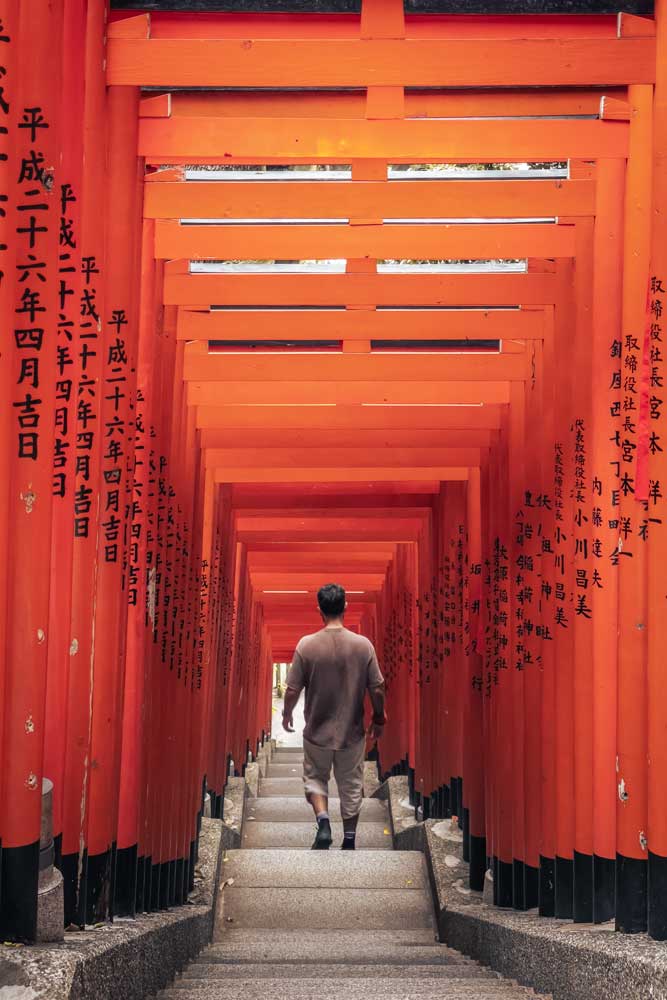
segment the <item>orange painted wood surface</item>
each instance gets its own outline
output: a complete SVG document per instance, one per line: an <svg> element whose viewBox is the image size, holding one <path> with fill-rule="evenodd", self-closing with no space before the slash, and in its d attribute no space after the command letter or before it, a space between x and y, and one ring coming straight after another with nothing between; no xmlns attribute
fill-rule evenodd
<svg viewBox="0 0 667 1000"><path fill-rule="evenodd" d="M268 353L189 353L187 344L182 374L186 381L200 383L229 382L241 383L256 382L275 382L287 385L294 382L320 383L365 381L400 382L521 381L530 376L528 359L522 354L425 352L416 354L381 352L377 354L313 353L284 352ZM320 401L327 402L324 394Z"/></svg>
<svg viewBox="0 0 667 1000"><path fill-rule="evenodd" d="M568 257L574 254L573 227L554 224L468 224L440 225L436 223L421 225L404 224L362 225L208 225L184 224L171 220L158 220L156 224L155 256L162 259L219 260L254 260L264 258L279 260L362 258L385 259L508 259L530 257Z"/></svg>
<svg viewBox="0 0 667 1000"><path fill-rule="evenodd" d="M188 382L188 405L215 405L224 402L236 404L337 404L446 405L500 404L509 402L509 381L399 381L383 383L358 380L360 381L302 382L226 382Z"/></svg>
<svg viewBox="0 0 667 1000"><path fill-rule="evenodd" d="M140 125L139 152L150 163L252 163L350 163L350 159L370 159L378 157L394 162L477 162L545 160L626 156L627 150L627 123L582 120L496 119L477 121L470 119L436 120L371 121L305 118L301 119L176 117L169 119L142 119Z"/></svg>
<svg viewBox="0 0 667 1000"><path fill-rule="evenodd" d="M491 46L480 46L481 37L471 39L339 40L324 38L316 41L290 38L291 62L284 62L284 41L258 38L231 39L209 38L115 38L113 27L110 34L107 74L108 84L161 87L297 87L326 88L389 85L420 87L480 87L613 85L652 82L654 77L655 43L651 38L598 39L512 38L500 40Z"/></svg>
<svg viewBox="0 0 667 1000"><path fill-rule="evenodd" d="M158 219L194 219L349 218L362 215L383 218L493 218L570 216L594 214L594 184L590 181L536 180L524 181L502 180L469 180L311 181L279 181L199 181L190 180L157 181L146 185L144 211L146 217ZM159 179L160 173L148 176Z"/></svg>
<svg viewBox="0 0 667 1000"><path fill-rule="evenodd" d="M452 306L469 307L535 305L553 304L560 291L558 278L551 274L427 274L237 274L169 274L165 276L164 299L165 305L206 306L286 306L292 308L304 306Z"/></svg>

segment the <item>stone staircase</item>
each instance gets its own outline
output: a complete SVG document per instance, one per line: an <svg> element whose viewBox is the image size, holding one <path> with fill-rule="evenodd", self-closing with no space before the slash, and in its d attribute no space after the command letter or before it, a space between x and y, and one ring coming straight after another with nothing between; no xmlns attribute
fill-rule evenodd
<svg viewBox="0 0 667 1000"><path fill-rule="evenodd" d="M266 778L260 780L259 796L248 805L242 850L228 852L223 867L224 888L218 914L214 942L160 995L163 1000L316 1000L523 1000L537 996L531 990L522 988L437 942L431 899L422 854L415 852L393 852L385 803L370 798L364 801L355 852L339 852L342 829L336 786L331 782L329 806L335 840L330 852L309 852L316 828L311 809L303 798L300 749L285 748L275 753Z"/></svg>

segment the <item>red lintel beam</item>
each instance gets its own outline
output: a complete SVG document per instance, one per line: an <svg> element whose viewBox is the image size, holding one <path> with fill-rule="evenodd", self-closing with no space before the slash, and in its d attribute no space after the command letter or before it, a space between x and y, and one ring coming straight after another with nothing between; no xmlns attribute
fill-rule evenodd
<svg viewBox="0 0 667 1000"><path fill-rule="evenodd" d="M477 406L481 404L509 404L509 381L502 380L484 381L403 381L383 382L362 380L343 382L273 381L251 382L227 381L205 382L188 382L187 403L194 406L215 406L221 403L266 405L285 404L346 404L430 406Z"/></svg>
<svg viewBox="0 0 667 1000"><path fill-rule="evenodd" d="M623 122L576 119L488 119L480 121L469 119L434 120L420 119L373 121L305 118L301 119L175 117L171 118L145 118L140 121L139 153L150 163L312 163L348 163L354 159L386 159L392 162L478 162L614 158L627 156L628 148L628 124Z"/></svg>
<svg viewBox="0 0 667 1000"><path fill-rule="evenodd" d="M466 481L468 477L468 467L395 467L354 468L310 467L302 468L284 467L216 469L214 475L215 483L229 483L246 482L250 483L297 482L339 482L394 481L403 478L413 481L431 481L435 480L448 481Z"/></svg>
<svg viewBox="0 0 667 1000"><path fill-rule="evenodd" d="M107 81L109 85L196 88L323 88L383 86L429 87L556 87L652 83L655 78L655 41L651 38L500 38L484 41L484 22L482 18L477 38L414 38L391 40L312 38L210 38L203 27L200 38L118 38L116 25L109 26Z"/></svg>
<svg viewBox="0 0 667 1000"><path fill-rule="evenodd" d="M389 431L411 429L438 430L442 429L463 430L473 429L498 430L501 423L502 407L495 405L460 407L387 406L334 405L328 406L277 405L272 407L241 405L220 405L219 401L211 405L198 405L196 413L197 427L202 428L258 429L265 428L307 428L327 430L332 428L385 430Z"/></svg>
<svg viewBox="0 0 667 1000"><path fill-rule="evenodd" d="M417 429L411 430L328 429L304 427L299 429L268 427L247 430L233 429L207 429L200 432L201 448L241 448L245 449L266 448L297 448L314 450L335 448L383 449L390 447L400 448L487 447L491 445L491 432L487 430L425 430Z"/></svg>
<svg viewBox="0 0 667 1000"><path fill-rule="evenodd" d="M408 353L402 352L380 352L371 354L272 352L262 353L242 352L199 353L199 345L195 345L198 353L186 351L183 367L184 378L191 382L309 382L385 381L390 382L415 381L522 381L531 376L528 354L429 352ZM291 398L286 390L282 398L287 402Z"/></svg>
<svg viewBox="0 0 667 1000"><path fill-rule="evenodd" d="M380 517L393 518L401 520L425 516L427 507L414 504L411 500L410 505L384 506L378 503L369 506L361 505L355 509L353 501L351 509L338 503L337 495L333 495L329 505L322 508L315 508L304 505L300 507L285 507L239 508L236 512L237 522L242 525L251 520L255 525L268 523L268 519L275 518L285 523L298 522L301 526L307 522L310 525L328 525L343 518L349 520L353 518L361 522L369 521Z"/></svg>
<svg viewBox="0 0 667 1000"><path fill-rule="evenodd" d="M288 448L224 449L212 448L205 451L205 464L207 468L225 469L229 468L266 467L272 465L306 467L348 467L353 469L368 468L370 479L376 466L393 466L397 468L404 466L437 465L480 466L480 448L449 447L423 448L403 448L391 447L371 452L364 447L350 448L333 447L323 453L313 449Z"/></svg>
<svg viewBox="0 0 667 1000"><path fill-rule="evenodd" d="M128 37L163 38L219 38L238 39L259 38L284 40L293 37L318 39L323 36L345 40L357 40L360 36L360 20L358 14L321 14L315 13L283 14L240 11L225 13L155 11L151 14L128 17L121 12L111 15L113 25L110 33ZM618 19L615 15L581 15L574 17L565 13L560 15L508 15L485 16L483 20L476 16L450 15L407 15L400 37L416 38L471 39L501 42L508 38L530 38L615 39L619 36ZM623 14L621 20L623 35L655 35L655 28L652 21ZM378 32L364 32L362 27L361 34L374 34L378 37L399 37ZM635 24L642 21L639 31Z"/></svg>
<svg viewBox="0 0 667 1000"><path fill-rule="evenodd" d="M157 219L344 218L454 218L517 217L586 216L594 214L594 182L587 180L509 180L495 181L491 180L329 181L316 182L300 181L192 181L150 182L151 177L160 178L159 172L148 175L145 187L144 217Z"/></svg>
<svg viewBox="0 0 667 1000"><path fill-rule="evenodd" d="M509 89L489 90L484 88L423 90L413 89L404 94L405 118L419 118L516 117L542 115L556 116L594 116L599 113L601 93L610 100L626 100L627 87L605 87L604 90L588 88L540 89ZM367 118L366 94L362 91L262 90L256 91L187 91L169 93L169 106L153 97L144 97L139 114L149 117L175 116L194 117L323 117L361 119Z"/></svg>
<svg viewBox="0 0 667 1000"><path fill-rule="evenodd" d="M158 220L155 226L155 256L160 259L221 260L253 260L265 258L278 260L333 259L485 259L541 257L574 257L574 226L549 223L430 224L306 225L183 224L174 220Z"/></svg>
<svg viewBox="0 0 667 1000"><path fill-rule="evenodd" d="M331 510L303 516L292 513L282 514L263 512L257 516L246 515L236 518L236 528L240 537L245 531L262 532L261 540L285 540L282 532L294 532L296 537L287 540L300 541L300 532L319 531L323 534L317 541L326 541L330 534L335 538L337 531L344 542L346 531L360 528L393 527L398 530L420 526L427 515L425 511L406 512L399 510L396 514L392 509L374 511L372 515L363 517L348 511L340 511L335 514Z"/></svg>
<svg viewBox="0 0 667 1000"><path fill-rule="evenodd" d="M548 329L542 309L464 310L307 310L244 310L200 311L180 309L177 327L178 339L188 341L210 341L221 340L245 342L283 340L291 341L308 340L467 340L544 339Z"/></svg>
<svg viewBox="0 0 667 1000"><path fill-rule="evenodd" d="M164 281L164 305L206 306L274 306L294 308L301 306L417 306L476 307L554 304L565 289L562 275L549 273L481 273L325 274L272 274L267 272L257 274L166 274Z"/></svg>

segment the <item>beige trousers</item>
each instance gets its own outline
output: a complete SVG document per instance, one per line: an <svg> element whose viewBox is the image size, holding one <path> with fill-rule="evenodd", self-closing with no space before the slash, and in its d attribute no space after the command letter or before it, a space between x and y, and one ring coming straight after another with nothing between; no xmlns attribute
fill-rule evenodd
<svg viewBox="0 0 667 1000"><path fill-rule="evenodd" d="M363 785L365 750L365 737L351 747L340 750L324 749L304 740L304 757L303 780L306 797L313 794L328 796L328 785L332 767L339 791L342 819L352 819L360 813L363 796Z"/></svg>

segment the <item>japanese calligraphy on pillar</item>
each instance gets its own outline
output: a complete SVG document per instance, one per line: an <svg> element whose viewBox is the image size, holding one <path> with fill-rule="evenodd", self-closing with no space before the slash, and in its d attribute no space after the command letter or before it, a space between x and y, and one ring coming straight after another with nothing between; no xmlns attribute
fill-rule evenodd
<svg viewBox="0 0 667 1000"><path fill-rule="evenodd" d="M129 431L127 416L127 395L128 361L126 330L129 321L125 309L113 309L107 323L107 336L105 345L104 400L109 405L105 412L103 454L102 459L103 491L100 513L104 543L103 558L106 563L118 563L121 557L123 539L121 534L123 507L122 487L124 466L127 460L127 446Z"/></svg>
<svg viewBox="0 0 667 1000"><path fill-rule="evenodd" d="M59 297L56 398L54 454L54 497L63 499L67 494L68 480L73 460L70 456L71 440L72 411L77 389L73 375L76 369L74 353L77 349L78 339L77 291L80 278L80 267L77 257L78 243L72 209L79 201L70 183L62 183L60 187L59 274Z"/></svg>
<svg viewBox="0 0 667 1000"><path fill-rule="evenodd" d="M667 287L662 276L652 275L650 286L650 322L648 336L649 397L648 402L648 448L649 456L657 456L664 452L664 423L666 416L664 393L665 379L663 329L663 311ZM648 536L651 524L662 524L662 509L664 500L665 484L655 475L648 480L648 499L646 516L640 526L640 536L645 540Z"/></svg>
<svg viewBox="0 0 667 1000"><path fill-rule="evenodd" d="M507 653L509 642L509 559L507 546L500 537L496 537L493 544L492 567L492 620L493 624L492 639L492 649L493 657L492 661L493 683L498 684L500 671L508 669Z"/></svg>
<svg viewBox="0 0 667 1000"><path fill-rule="evenodd" d="M84 539L91 536L91 517L97 472L94 459L97 453L96 438L99 432L99 399L98 380L101 321L97 303L97 282L101 273L95 256L83 255L81 261L81 288L79 306L79 357L80 371L77 391L76 410L74 520L74 539Z"/></svg>
<svg viewBox="0 0 667 1000"><path fill-rule="evenodd" d="M17 455L20 461L37 462L40 456L40 432L45 422L52 418L52 412L44 412L40 388L43 384L43 370L48 367L46 357L49 350L55 350L46 322L45 288L48 272L49 194L53 186L53 177L38 146L40 135L50 127L40 106L23 107L18 126L28 143L24 148L18 175L17 235L17 301L15 307L14 339L19 361L16 395L12 403L16 419Z"/></svg>
<svg viewBox="0 0 667 1000"><path fill-rule="evenodd" d="M566 550L568 535L565 531L564 502L564 487L565 477L564 450L562 442L557 441L554 445L554 513L555 524L554 533L554 566L555 570L553 587L554 615L553 621L556 627L567 629L569 625L566 586L566 571L567 557Z"/></svg>
<svg viewBox="0 0 667 1000"><path fill-rule="evenodd" d="M590 589L594 584L589 566L590 551L589 536L587 447L586 436L587 431L586 422L583 417L576 417L571 427L574 464L573 497L573 519L575 590L574 595L574 617L589 620L593 617L590 599Z"/></svg>

